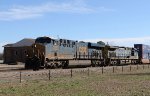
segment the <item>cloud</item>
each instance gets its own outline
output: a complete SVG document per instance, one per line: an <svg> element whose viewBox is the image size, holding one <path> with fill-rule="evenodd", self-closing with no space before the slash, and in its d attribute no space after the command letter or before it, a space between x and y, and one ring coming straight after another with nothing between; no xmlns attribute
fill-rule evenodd
<svg viewBox="0 0 150 96"><path fill-rule="evenodd" d="M69 13L73 13L86 14L99 12L106 11L113 11L115 10L104 8L106 7L100 7L94 8L96 7L90 7L86 4L84 0L77 0L73 1L71 0L72 2L55 3L50 2L36 6L14 6L11 8L4 11L0 11L0 20L15 20L26 19L38 17L45 15L47 13L57 12L61 13L62 12Z"/></svg>
<svg viewBox="0 0 150 96"><path fill-rule="evenodd" d="M97 7L97 11L106 12L115 12L116 10L115 9L111 9L103 7L99 7L98 9Z"/></svg>
<svg viewBox="0 0 150 96"><path fill-rule="evenodd" d="M107 44L108 42L109 45L118 46L124 46L133 47L135 43L136 44L143 44L150 45L150 37L141 37L137 38L123 38L109 39L105 38L107 39L89 39L91 40L88 39L83 41L92 42L102 41L105 42Z"/></svg>

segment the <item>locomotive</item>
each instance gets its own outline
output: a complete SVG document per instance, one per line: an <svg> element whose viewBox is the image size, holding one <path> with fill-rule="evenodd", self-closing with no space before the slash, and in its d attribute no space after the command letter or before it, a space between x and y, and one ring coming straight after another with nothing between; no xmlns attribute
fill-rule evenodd
<svg viewBox="0 0 150 96"><path fill-rule="evenodd" d="M138 50L134 48L126 47L112 46L106 45L102 43L98 42L99 43L94 43L81 41L79 42L74 40L60 39L53 39L49 37L39 37L34 41L36 42L32 45L32 49L33 51L31 53L27 54L25 65L26 70L27 69L30 68L35 67L35 64L39 69L39 67L50 68L66 68L70 66L104 66L121 64L134 63L139 63L138 52Z"/></svg>

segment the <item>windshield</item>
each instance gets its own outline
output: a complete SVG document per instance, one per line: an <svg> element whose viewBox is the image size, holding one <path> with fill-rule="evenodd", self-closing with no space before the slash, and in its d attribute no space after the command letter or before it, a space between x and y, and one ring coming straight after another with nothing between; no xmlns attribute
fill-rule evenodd
<svg viewBox="0 0 150 96"><path fill-rule="evenodd" d="M35 42L36 43L51 43L51 38L47 37L40 37L36 39Z"/></svg>

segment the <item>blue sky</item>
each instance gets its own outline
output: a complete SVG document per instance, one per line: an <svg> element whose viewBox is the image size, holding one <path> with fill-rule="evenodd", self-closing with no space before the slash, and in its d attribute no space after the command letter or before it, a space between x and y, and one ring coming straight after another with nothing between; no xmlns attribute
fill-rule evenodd
<svg viewBox="0 0 150 96"><path fill-rule="evenodd" d="M150 0L0 0L0 30L1 34L0 37L0 46L4 45L8 43L14 43L24 38L35 38L41 36L57 37L69 39L78 40L90 41L95 42L101 40L109 43L113 45L129 46L133 46L134 43L139 43L150 44L150 10L149 12L150 6ZM2 47L0 47L0 52L2 52Z"/></svg>

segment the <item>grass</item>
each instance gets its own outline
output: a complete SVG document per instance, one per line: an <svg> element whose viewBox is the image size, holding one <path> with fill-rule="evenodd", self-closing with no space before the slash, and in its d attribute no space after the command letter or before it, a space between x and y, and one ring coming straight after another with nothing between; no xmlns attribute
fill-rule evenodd
<svg viewBox="0 0 150 96"><path fill-rule="evenodd" d="M73 75L73 78L67 77L50 78L52 79L50 80L31 80L20 83L0 83L0 96L150 96L150 69L146 69L142 70L141 68L141 70L129 72L121 73L108 74L104 73L105 74L99 74L96 72L91 72L89 77L87 74L77 74Z"/></svg>

